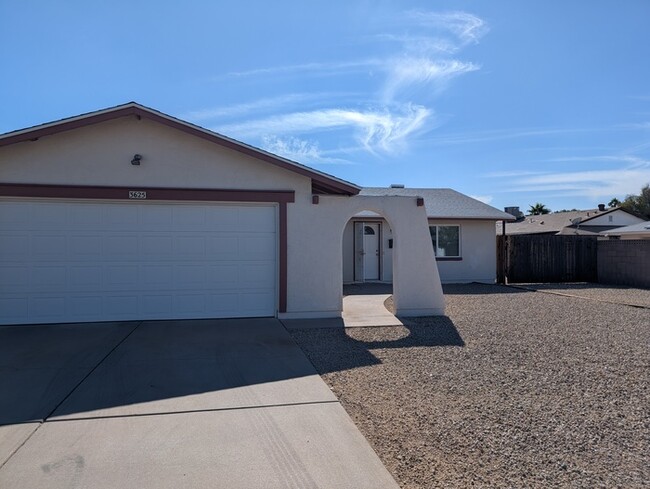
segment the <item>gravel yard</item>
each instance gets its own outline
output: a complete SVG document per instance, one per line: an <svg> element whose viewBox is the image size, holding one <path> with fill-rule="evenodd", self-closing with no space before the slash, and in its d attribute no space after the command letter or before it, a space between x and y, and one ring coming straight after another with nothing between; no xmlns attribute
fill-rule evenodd
<svg viewBox="0 0 650 489"><path fill-rule="evenodd" d="M291 332L401 486L405 488L460 487L650 487L650 310L588 300L487 285L445 286L448 317L420 319L407 327L303 330Z"/></svg>
<svg viewBox="0 0 650 489"><path fill-rule="evenodd" d="M650 289L637 289L619 286L589 283L568 283L566 284L522 284L523 287L530 288L536 290L566 294L598 300L641 306L650 308Z"/></svg>

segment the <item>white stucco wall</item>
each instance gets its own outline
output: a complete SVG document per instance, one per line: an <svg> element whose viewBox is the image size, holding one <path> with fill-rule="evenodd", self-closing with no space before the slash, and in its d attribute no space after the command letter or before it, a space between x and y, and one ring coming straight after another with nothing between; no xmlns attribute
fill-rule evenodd
<svg viewBox="0 0 650 489"><path fill-rule="evenodd" d="M365 208L362 201L383 211L386 217L395 216L405 236L409 226L415 226L417 236L403 248L412 250L412 259L406 254L401 258L402 276L396 284L395 306L404 313L443 314L444 305L435 262L412 243L424 243L428 239L423 208L416 207L414 198L321 197L320 205L312 205L311 182L308 178L143 118L127 117L0 148L0 182L9 183L151 187L287 190L295 190L295 202L287 205L288 251L288 276L287 315L294 317L339 316L342 308L342 249L343 229L351 216ZM129 163L136 153L144 156L139 167ZM429 272L421 273L424 266Z"/></svg>
<svg viewBox="0 0 650 489"><path fill-rule="evenodd" d="M483 220L429 220L429 225L460 225L460 234L461 260L437 260L441 283L462 283L475 282L494 283L496 276L496 242L494 234L494 222ZM388 240L392 238L392 231L388 223L382 221L382 281L392 282L392 261L393 251L388 246ZM353 224L351 221L346 227L343 244L344 248L344 284L354 281L353 240ZM432 246L430 239L428 246Z"/></svg>
<svg viewBox="0 0 650 489"><path fill-rule="evenodd" d="M393 251L393 296L398 315L444 315L444 299L428 229L425 208L417 206L415 197L383 197L355 196L349 197L321 196L319 204L305 210L301 224L306 229L313 228L314 224L320 229L319 236L338 236L334 243L321 239L317 251L318 260L312 263L306 255L297 255L296 259L306 260L299 267L312 267L315 277L325 278L320 284L304 280L300 293L300 304L308 304L315 299L309 296L314 289L319 288L319 303L328 305L334 317L342 309L343 255L342 246L345 227L352 216L362 211L372 211L384 216L392 230L395 243ZM301 317L289 313L286 317Z"/></svg>
<svg viewBox="0 0 650 489"><path fill-rule="evenodd" d="M461 261L452 260L448 261L442 260L437 261L442 283L464 283L473 282L494 283L496 279L496 240L494 232L494 221L482 220L429 220L429 225L460 225Z"/></svg>

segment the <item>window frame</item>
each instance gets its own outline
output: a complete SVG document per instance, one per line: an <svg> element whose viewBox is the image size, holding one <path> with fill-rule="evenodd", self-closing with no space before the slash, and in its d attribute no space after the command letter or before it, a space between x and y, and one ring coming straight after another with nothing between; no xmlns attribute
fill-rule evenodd
<svg viewBox="0 0 650 489"><path fill-rule="evenodd" d="M432 223L430 222L428 223L430 235L431 237L431 229L435 227L435 232L436 246L433 245L433 238L431 241L435 257L437 261L458 261L462 260L462 232L460 224L450 223L449 224L443 223ZM456 227L458 230L458 255L448 256L438 256L437 251L439 240L439 227Z"/></svg>

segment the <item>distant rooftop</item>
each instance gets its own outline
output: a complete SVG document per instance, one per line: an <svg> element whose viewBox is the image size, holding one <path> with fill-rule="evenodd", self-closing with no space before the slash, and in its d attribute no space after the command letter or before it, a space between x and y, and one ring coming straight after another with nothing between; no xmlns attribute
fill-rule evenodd
<svg viewBox="0 0 650 489"><path fill-rule="evenodd" d="M593 209L578 211L570 211L560 212L538 215L527 215L520 221L508 223L506 229L506 233L510 235L521 234L567 234L566 227L578 227L578 230L572 229L570 234L598 234L599 231L603 230L603 226L590 226L588 222L597 217L602 216L616 211L627 212L618 207L605 210ZM497 233L501 233L500 223L497 227Z"/></svg>

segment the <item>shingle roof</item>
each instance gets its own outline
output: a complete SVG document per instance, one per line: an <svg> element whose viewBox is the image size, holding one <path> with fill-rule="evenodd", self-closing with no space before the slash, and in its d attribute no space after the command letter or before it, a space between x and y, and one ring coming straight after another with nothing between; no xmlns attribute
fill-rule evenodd
<svg viewBox="0 0 650 489"><path fill-rule="evenodd" d="M645 222L618 228L604 231L599 234L608 235L615 235L630 234L645 234L650 235L650 221L645 221Z"/></svg>
<svg viewBox="0 0 650 489"><path fill-rule="evenodd" d="M428 218L472 219L497 220L514 220L513 216L459 192L448 188L407 188L363 187L358 195L375 196L402 196L423 197Z"/></svg>
<svg viewBox="0 0 650 489"><path fill-rule="evenodd" d="M593 219L616 211L627 212L619 207L602 211L594 209L579 211L571 211L551 213L542 215L532 215L526 216L523 220L507 224L506 229L506 234L510 235L519 234L588 234L596 234L605 228L601 226L589 226L587 223ZM565 230L565 228L574 226L573 222L580 217L580 225L579 230ZM500 225L497 230L500 234ZM610 229L615 226L608 226Z"/></svg>
<svg viewBox="0 0 650 489"><path fill-rule="evenodd" d="M541 215L534 215L526 216L523 220L507 224L506 229L506 234L530 234L557 233L565 227L572 225L572 220L579 218L584 219L593 215L593 213L599 210L593 210L560 212Z"/></svg>

